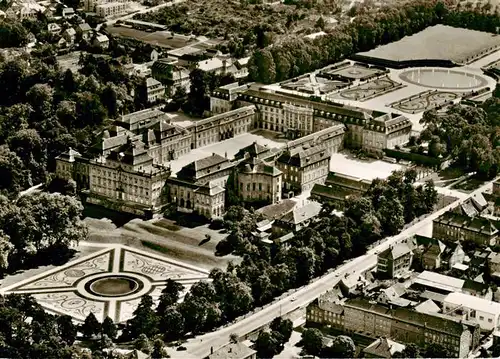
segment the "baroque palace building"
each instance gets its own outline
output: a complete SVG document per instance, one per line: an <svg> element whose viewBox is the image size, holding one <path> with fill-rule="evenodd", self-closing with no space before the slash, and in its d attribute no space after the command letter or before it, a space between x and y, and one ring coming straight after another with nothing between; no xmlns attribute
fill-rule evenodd
<svg viewBox="0 0 500 359"><path fill-rule="evenodd" d="M57 157L57 172L72 176L88 202L102 205L122 211L150 216L159 212L169 202L175 204L179 210L199 213L209 218L217 218L223 215L225 208L225 189L229 176L233 175L238 195L246 202L273 203L311 189L316 184L323 184L328 174L331 155L344 147L379 151L403 144L409 140L412 123L402 115L372 111L335 104L312 101L304 98L259 90L233 84L216 90L211 98L212 117L196 121L184 127L173 124L164 112L149 109L122 116L103 132L100 139L85 156L71 150ZM270 149L254 144L241 150L232 161L216 154L188 164L176 174L172 174L167 164L197 148L216 143L255 129L280 132L290 139L282 149Z"/></svg>

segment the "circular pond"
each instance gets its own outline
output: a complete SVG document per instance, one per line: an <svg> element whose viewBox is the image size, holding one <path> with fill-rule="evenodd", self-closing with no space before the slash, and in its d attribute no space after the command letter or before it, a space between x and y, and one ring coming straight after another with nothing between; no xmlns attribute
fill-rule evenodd
<svg viewBox="0 0 500 359"><path fill-rule="evenodd" d="M415 68L402 72L399 76L401 80L416 85L424 87L436 89L457 90L472 90L487 86L489 82L483 76L462 71L443 68Z"/></svg>
<svg viewBox="0 0 500 359"><path fill-rule="evenodd" d="M98 278L94 280L87 283L87 290L91 293L98 296L109 297L117 297L129 295L134 293L141 289L142 286L137 279L126 276L110 276L108 277Z"/></svg>

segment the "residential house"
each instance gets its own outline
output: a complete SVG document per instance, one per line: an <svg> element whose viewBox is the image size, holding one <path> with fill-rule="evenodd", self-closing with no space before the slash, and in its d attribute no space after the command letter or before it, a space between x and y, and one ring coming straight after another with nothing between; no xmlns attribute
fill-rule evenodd
<svg viewBox="0 0 500 359"><path fill-rule="evenodd" d="M479 327L476 323L459 319L449 316L434 314L421 313L409 308L391 308L360 298L353 298L344 303L344 328L347 333L361 333L366 336L374 338L386 337L402 343L413 343L422 348L431 343L436 343L444 346L451 351L454 357L465 358L470 351L476 349L479 343L480 333Z"/></svg>
<svg viewBox="0 0 500 359"><path fill-rule="evenodd" d="M478 216L471 218L465 215L450 211L433 220L433 237L450 241L462 240L470 240L475 242L480 245L484 245L491 246L496 244L496 240L498 236L498 230L495 225L490 219L484 218Z"/></svg>
<svg viewBox="0 0 500 359"><path fill-rule="evenodd" d="M214 352L212 347L211 354L206 359L257 359L256 351L252 349L246 345L240 342L235 343L230 343L215 351Z"/></svg>
<svg viewBox="0 0 500 359"><path fill-rule="evenodd" d="M466 255L459 241L453 242L447 242L446 247L444 251L441 256L442 264L444 268L450 269L454 268L457 264L461 264L464 262Z"/></svg>
<svg viewBox="0 0 500 359"><path fill-rule="evenodd" d="M69 44L64 37L62 37L58 40L57 45L59 49L66 49L69 45Z"/></svg>
<svg viewBox="0 0 500 359"><path fill-rule="evenodd" d="M478 323L482 330L489 331L495 331L499 329L500 325L500 303L495 302L482 298L458 292L447 294L443 304L443 312L447 314L454 313L467 320L474 321Z"/></svg>
<svg viewBox="0 0 500 359"><path fill-rule="evenodd" d="M82 39L85 41L89 41L91 37L92 33L92 29L89 24L85 23L77 25L76 30L77 35Z"/></svg>
<svg viewBox="0 0 500 359"><path fill-rule="evenodd" d="M382 277L395 278L405 273L410 269L412 261L413 254L408 244L404 243L399 243L392 246L377 255L377 273L381 275Z"/></svg>
<svg viewBox="0 0 500 359"><path fill-rule="evenodd" d="M490 273L493 275L493 273L497 273L497 277L498 275L500 278L500 253L495 252L491 252L488 258L488 265Z"/></svg>
<svg viewBox="0 0 500 359"><path fill-rule="evenodd" d="M151 73L153 78L159 81L166 86L168 94L173 95L181 86L188 94L190 85L189 71L177 65L177 60L172 58L163 58L155 61L154 62L151 68Z"/></svg>
<svg viewBox="0 0 500 359"><path fill-rule="evenodd" d="M49 23L47 26L47 31L52 34L57 34L61 32L61 27L56 23Z"/></svg>
<svg viewBox="0 0 500 359"><path fill-rule="evenodd" d="M416 247L415 250L418 255L417 257L421 260L422 267L426 270L432 270L441 268L442 257L441 257L447 246L440 240L434 238L417 235L415 235L413 240Z"/></svg>
<svg viewBox="0 0 500 359"><path fill-rule="evenodd" d="M73 45L75 41L76 37L76 33L75 29L71 28L67 28L62 34L62 36L66 41L69 44Z"/></svg>
<svg viewBox="0 0 500 359"><path fill-rule="evenodd" d="M164 99L165 93L165 86L160 82L149 76L146 80L146 84L147 98L149 103L155 103Z"/></svg>
<svg viewBox="0 0 500 359"><path fill-rule="evenodd" d="M248 75L248 64L250 57L246 57L236 60L233 64L236 69L233 73L233 76L237 79L242 79L247 77Z"/></svg>
<svg viewBox="0 0 500 359"><path fill-rule="evenodd" d="M75 16L75 10L73 8L69 7L66 7L62 9L62 17L65 18L71 18Z"/></svg>
<svg viewBox="0 0 500 359"><path fill-rule="evenodd" d="M401 353L406 347L405 345L386 338L382 337L377 339L368 346L363 349L364 358L385 358L389 359L393 357L397 353Z"/></svg>
<svg viewBox="0 0 500 359"><path fill-rule="evenodd" d="M107 49L109 46L109 39L106 35L97 33L93 40L92 44L97 47L104 48L102 49Z"/></svg>

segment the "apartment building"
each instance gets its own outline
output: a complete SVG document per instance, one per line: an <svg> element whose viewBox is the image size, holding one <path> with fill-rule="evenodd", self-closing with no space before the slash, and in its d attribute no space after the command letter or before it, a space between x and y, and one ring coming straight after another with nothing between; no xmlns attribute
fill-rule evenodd
<svg viewBox="0 0 500 359"><path fill-rule="evenodd" d="M306 326L325 326L335 328L340 330L344 330L344 305L345 299L340 289L332 289L320 295L317 299L307 306L306 311Z"/></svg>
<svg viewBox="0 0 500 359"><path fill-rule="evenodd" d="M84 10L87 12L92 12L97 14L97 15L105 17L105 16L122 14L128 10L129 0L84 0Z"/></svg>
<svg viewBox="0 0 500 359"><path fill-rule="evenodd" d="M471 218L469 216L458 213L452 211L448 211L433 221L433 237L439 239L452 241L457 240L461 241L466 240L472 240L480 245L495 246L499 231L492 220L478 216Z"/></svg>
<svg viewBox="0 0 500 359"><path fill-rule="evenodd" d="M444 315L420 313L408 308L392 308L381 305L362 298L353 298L344 303L344 330L348 333L359 333L373 338L384 337L403 343L414 343L422 348L431 343L437 343L445 347L452 352L455 357L466 358L469 352L478 346L480 335L480 329L478 324L468 321Z"/></svg>
<svg viewBox="0 0 500 359"><path fill-rule="evenodd" d="M116 2L110 2L99 4L95 6L95 11L97 15L104 18L106 17L124 14L125 13L127 12L129 8L129 4L126 2L118 2L114 1Z"/></svg>
<svg viewBox="0 0 500 359"><path fill-rule="evenodd" d="M390 278L395 278L402 275L407 272L410 268L412 262L413 254L408 244L404 243L398 243L390 247L377 255L377 272L382 276Z"/></svg>

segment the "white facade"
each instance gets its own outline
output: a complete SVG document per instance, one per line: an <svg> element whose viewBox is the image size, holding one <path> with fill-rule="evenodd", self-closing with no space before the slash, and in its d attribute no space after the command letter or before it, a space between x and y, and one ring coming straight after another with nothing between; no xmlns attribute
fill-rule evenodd
<svg viewBox="0 0 500 359"><path fill-rule="evenodd" d="M455 292L447 295L444 300L443 305L443 309L444 313L454 312L457 310L461 310L464 314L467 320L474 320L480 325L481 329L490 331L493 330L497 330L500 324L500 303L495 302L483 298L461 293Z"/></svg>

